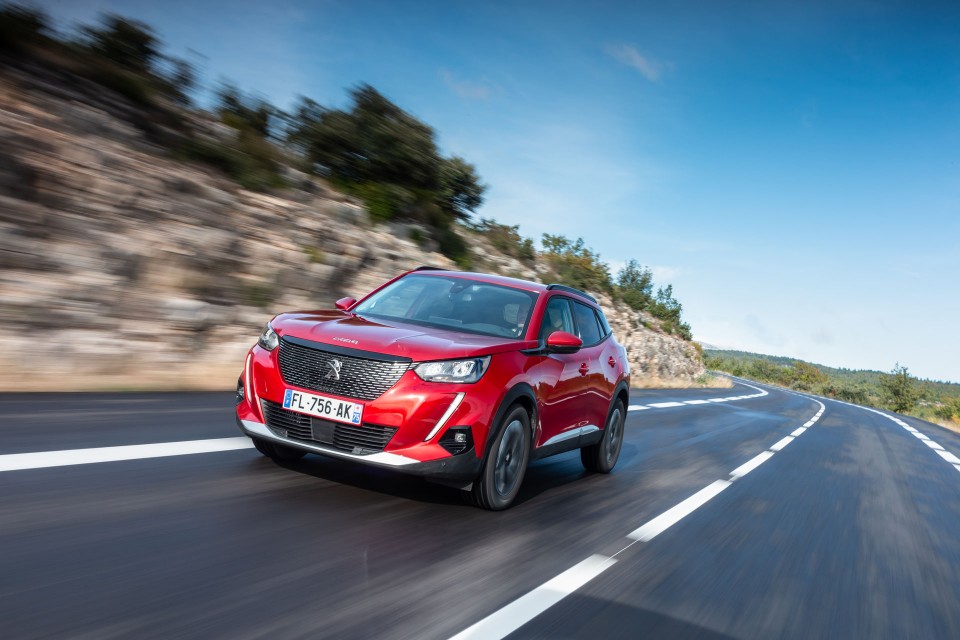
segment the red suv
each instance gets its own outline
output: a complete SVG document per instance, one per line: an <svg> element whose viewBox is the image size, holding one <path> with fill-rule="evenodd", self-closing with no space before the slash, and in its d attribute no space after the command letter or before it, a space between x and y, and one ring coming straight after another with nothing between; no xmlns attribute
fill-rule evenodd
<svg viewBox="0 0 960 640"><path fill-rule="evenodd" d="M621 449L629 388L629 369L624 348L616 341L596 299L576 289L556 284L546 285L510 278L421 267L393 279L358 301L347 297L336 302L336 310L283 313L270 320L249 353L238 383L236 413L239 426L262 453L276 460L293 460L311 452L414 474L464 489L478 506L496 510L508 507L516 496L530 460L579 448L585 468L607 474L615 466Z"/></svg>

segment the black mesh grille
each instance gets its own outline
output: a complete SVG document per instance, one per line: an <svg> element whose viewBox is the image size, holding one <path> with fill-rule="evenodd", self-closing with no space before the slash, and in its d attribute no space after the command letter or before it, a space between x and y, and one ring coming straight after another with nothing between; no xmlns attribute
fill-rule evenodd
<svg viewBox="0 0 960 640"><path fill-rule="evenodd" d="M368 454L382 451L396 432L396 428L367 424L356 426L332 422L286 410L277 402L261 400L267 425L275 435L314 444L329 446L342 451L358 454Z"/></svg>
<svg viewBox="0 0 960 640"><path fill-rule="evenodd" d="M365 358L324 350L321 344L314 348L281 338L278 357L281 375L286 382L299 387L361 400L374 400L396 384L411 364L411 360ZM333 374L334 360L339 362L338 376Z"/></svg>

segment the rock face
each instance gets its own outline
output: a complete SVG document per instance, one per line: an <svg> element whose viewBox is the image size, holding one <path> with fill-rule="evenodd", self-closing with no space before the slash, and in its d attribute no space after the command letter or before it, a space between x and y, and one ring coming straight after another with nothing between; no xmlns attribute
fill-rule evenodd
<svg viewBox="0 0 960 640"><path fill-rule="evenodd" d="M361 204L310 179L308 189L292 190L281 197L245 191L210 169L176 160L150 143L137 128L87 99L73 99L61 88L50 92L27 75L0 68L0 391L162 388L226 389L233 386L245 355L266 319L283 310L331 307L334 300L345 295L360 296L388 278L421 264L456 268L448 258L420 247L407 225L372 225ZM635 384L690 384L704 372L701 358L690 343L644 328L637 314L605 300L612 327L629 352ZM537 279L545 272L541 265L527 266L498 252L471 233L480 264L499 273Z"/></svg>

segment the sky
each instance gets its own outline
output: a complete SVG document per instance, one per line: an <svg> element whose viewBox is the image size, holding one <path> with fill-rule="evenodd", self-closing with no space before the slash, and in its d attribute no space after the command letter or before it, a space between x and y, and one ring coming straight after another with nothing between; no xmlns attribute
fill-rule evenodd
<svg viewBox="0 0 960 640"><path fill-rule="evenodd" d="M582 238L616 271L630 258L651 267L658 284L671 284L697 339L710 345L799 358L832 366L890 371L898 362L919 377L960 381L960 3L851 1L811 2L423 2L319 1L47 0L36 2L64 29L107 10L144 21L155 28L167 51L196 64L207 87L226 79L287 109L303 94L329 107L347 107L349 88L367 82L436 130L443 153L465 157L489 186L479 215L520 226L520 233L538 240L544 232Z"/></svg>

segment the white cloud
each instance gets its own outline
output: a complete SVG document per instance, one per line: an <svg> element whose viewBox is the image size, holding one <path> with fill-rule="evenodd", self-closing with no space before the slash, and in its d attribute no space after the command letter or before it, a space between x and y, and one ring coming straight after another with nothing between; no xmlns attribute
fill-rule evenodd
<svg viewBox="0 0 960 640"><path fill-rule="evenodd" d="M444 82L455 94L464 99L469 100L487 100L495 92L496 88L483 81L479 82L473 82L459 79L452 73L445 69L440 69L440 75Z"/></svg>
<svg viewBox="0 0 960 640"><path fill-rule="evenodd" d="M611 44L606 47L607 53L620 62L637 70L648 80L652 82L658 81L666 65L661 62L641 54L635 47L625 44Z"/></svg>

